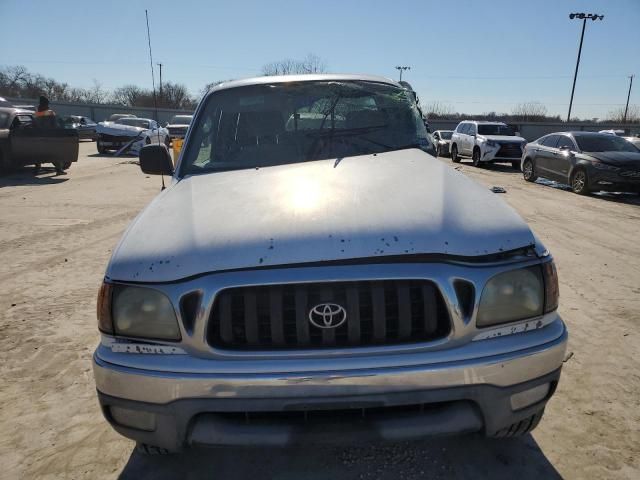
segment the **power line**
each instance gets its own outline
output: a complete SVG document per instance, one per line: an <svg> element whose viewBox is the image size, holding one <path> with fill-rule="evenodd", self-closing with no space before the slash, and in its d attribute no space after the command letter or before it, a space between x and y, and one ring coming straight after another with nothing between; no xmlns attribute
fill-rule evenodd
<svg viewBox="0 0 640 480"><path fill-rule="evenodd" d="M626 123L630 97L634 75L630 75L629 78L630 80L628 93L626 105L624 114L624 118L623 123Z"/></svg>

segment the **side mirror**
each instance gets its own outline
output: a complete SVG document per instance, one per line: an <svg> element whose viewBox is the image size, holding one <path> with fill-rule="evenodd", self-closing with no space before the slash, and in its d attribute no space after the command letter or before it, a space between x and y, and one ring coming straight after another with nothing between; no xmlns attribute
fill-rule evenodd
<svg viewBox="0 0 640 480"><path fill-rule="evenodd" d="M139 158L141 170L146 174L159 175L167 175L171 176L174 172L172 159L168 149L164 144L151 144L143 147L140 151Z"/></svg>

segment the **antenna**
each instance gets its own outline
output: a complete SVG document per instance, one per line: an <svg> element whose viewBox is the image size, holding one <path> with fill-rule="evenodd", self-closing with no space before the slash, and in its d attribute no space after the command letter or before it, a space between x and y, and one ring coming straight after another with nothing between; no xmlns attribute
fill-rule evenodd
<svg viewBox="0 0 640 480"><path fill-rule="evenodd" d="M145 9L146 22L150 63L152 82L153 95L155 115L155 121L158 122L158 113L157 100L155 86L155 80L153 64L152 51L150 37L150 31L149 24L148 11ZM162 186L161 190L164 190L166 188L164 182L164 175L161 175ZM158 128L157 130L158 144L160 144L160 133Z"/></svg>

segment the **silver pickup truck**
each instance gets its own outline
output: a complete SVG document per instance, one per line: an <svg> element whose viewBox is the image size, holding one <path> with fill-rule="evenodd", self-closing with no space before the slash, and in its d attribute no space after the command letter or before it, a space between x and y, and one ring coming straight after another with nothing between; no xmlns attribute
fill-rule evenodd
<svg viewBox="0 0 640 480"><path fill-rule="evenodd" d="M148 145L140 151L141 168L145 173L173 175L171 183L131 224L111 258L98 299L98 324L103 337L94 355L94 376L104 416L120 434L135 440L145 453L165 453L196 445L279 445L411 439L430 435L481 432L488 436L507 437L524 434L536 427L558 383L567 340L567 329L558 314L558 283L552 257L519 216L496 195L433 157L433 149L413 97L398 83L379 77L343 75L309 75L258 78L219 84L199 104L175 170L165 145Z"/></svg>

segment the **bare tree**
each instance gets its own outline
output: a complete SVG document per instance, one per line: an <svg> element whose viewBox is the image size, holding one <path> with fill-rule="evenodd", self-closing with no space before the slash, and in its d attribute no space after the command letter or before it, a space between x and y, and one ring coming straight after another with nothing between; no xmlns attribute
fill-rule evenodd
<svg viewBox="0 0 640 480"><path fill-rule="evenodd" d="M262 68L262 73L267 76L278 75L300 74L323 73L327 71L326 63L318 56L310 53L302 60L291 59L289 58L265 64Z"/></svg>
<svg viewBox="0 0 640 480"><path fill-rule="evenodd" d="M421 107L427 118L446 118L450 117L455 114L452 107L450 104L439 101L433 101Z"/></svg>
<svg viewBox="0 0 640 480"><path fill-rule="evenodd" d="M630 104L628 110L626 119L627 123L640 123L640 106L636 104ZM609 112L607 116L607 120L612 122L623 123L624 119L625 107L623 106Z"/></svg>
<svg viewBox="0 0 640 480"><path fill-rule="evenodd" d="M518 104L512 109L512 115L514 120L531 121L542 121L546 118L547 110L546 106L539 102L532 101L534 102L526 102Z"/></svg>

